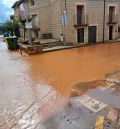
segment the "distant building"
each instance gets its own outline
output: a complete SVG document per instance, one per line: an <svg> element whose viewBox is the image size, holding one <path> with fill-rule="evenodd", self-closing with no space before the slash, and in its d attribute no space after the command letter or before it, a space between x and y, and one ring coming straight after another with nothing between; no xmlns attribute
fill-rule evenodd
<svg viewBox="0 0 120 129"><path fill-rule="evenodd" d="M24 0L19 0L15 2L12 7L14 10L14 15L13 15L10 17L14 16L14 20L20 21L25 20L25 18L24 14L25 16L24 12L25 14L23 4ZM21 37L24 37L24 31L25 33L25 37L27 37L26 31L23 26L20 30L20 33Z"/></svg>
<svg viewBox="0 0 120 129"><path fill-rule="evenodd" d="M15 19L15 15L10 15L10 20L14 20Z"/></svg>
<svg viewBox="0 0 120 129"><path fill-rule="evenodd" d="M117 39L119 37L120 33L120 0L105 0L105 7L104 4L104 0L35 0L29 0L29 10L31 17L32 15L33 31L33 36L36 37L40 37L44 33L52 33L53 37L53 38L60 39L61 34L66 36L65 37L65 41L67 42L71 42L80 44L84 44L89 43L89 44L97 42L103 42L103 38L105 41ZM13 6L14 10L15 8L15 12L16 18L18 15L18 11L16 8L16 2ZM104 6L105 8L105 20L104 17Z"/></svg>
<svg viewBox="0 0 120 129"><path fill-rule="evenodd" d="M13 5L12 7L14 10L14 17L17 21L20 17L20 5L19 7L20 3L19 5L20 1L16 1Z"/></svg>

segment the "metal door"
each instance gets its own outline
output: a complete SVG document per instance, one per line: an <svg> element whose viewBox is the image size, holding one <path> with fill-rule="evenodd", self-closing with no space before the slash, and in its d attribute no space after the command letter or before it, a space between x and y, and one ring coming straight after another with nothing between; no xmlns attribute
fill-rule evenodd
<svg viewBox="0 0 120 129"><path fill-rule="evenodd" d="M88 43L96 43L96 39L97 33L96 35L97 29L97 27L95 26L89 26L88 29Z"/></svg>
<svg viewBox="0 0 120 129"><path fill-rule="evenodd" d="M78 43L84 43L84 28L79 28L81 29L77 29L77 39Z"/></svg>
<svg viewBox="0 0 120 129"><path fill-rule="evenodd" d="M109 26L109 40L112 40L113 38L113 26Z"/></svg>

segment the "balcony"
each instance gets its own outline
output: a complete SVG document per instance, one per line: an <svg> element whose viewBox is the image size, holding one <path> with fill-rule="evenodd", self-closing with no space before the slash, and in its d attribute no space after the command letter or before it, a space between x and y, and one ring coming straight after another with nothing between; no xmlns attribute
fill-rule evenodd
<svg viewBox="0 0 120 129"><path fill-rule="evenodd" d="M82 17L78 19L78 17L77 19L75 15L75 24L76 22L78 23L73 26L76 28L88 26L89 16L87 15L83 15Z"/></svg>
<svg viewBox="0 0 120 129"><path fill-rule="evenodd" d="M107 18L107 24L110 25L117 24L118 20L118 15L116 14L114 15L108 15Z"/></svg>
<svg viewBox="0 0 120 129"><path fill-rule="evenodd" d="M34 21L33 19L32 24L32 29L33 31L40 30L40 27L39 20Z"/></svg>
<svg viewBox="0 0 120 129"><path fill-rule="evenodd" d="M40 30L40 26L37 26L33 24L32 27L32 29L33 31Z"/></svg>

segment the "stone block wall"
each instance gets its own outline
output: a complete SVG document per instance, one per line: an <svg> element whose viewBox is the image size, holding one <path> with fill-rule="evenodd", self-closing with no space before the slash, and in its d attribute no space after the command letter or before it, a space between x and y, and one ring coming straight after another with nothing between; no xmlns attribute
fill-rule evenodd
<svg viewBox="0 0 120 129"><path fill-rule="evenodd" d="M67 6L68 20L68 24L65 28L66 41L69 42L77 42L77 30L74 26L76 23L76 15L77 17L76 9L76 5L84 5L85 9L85 12L88 17L88 24L89 25L84 27L85 35L85 41L87 44L88 40L88 26L98 26L97 27L97 42L102 42L103 40L103 21L104 11L103 13L104 8L104 4L103 0L85 0L67 0ZM120 8L120 1L118 0L110 0L106 2L106 9L105 30L105 40L108 40L109 38L109 26L107 24L107 19L109 12L109 8L108 10L109 5L117 6L116 7L116 12L119 16L120 14L119 12ZM118 34L117 30L118 26L118 22L114 27L113 38L116 38ZM119 18L120 20L120 15Z"/></svg>
<svg viewBox="0 0 120 129"><path fill-rule="evenodd" d="M50 31L53 35L53 39L54 38L60 39L60 36L62 32L62 28L61 17L61 11L62 13L61 6L61 1L59 0L50 0Z"/></svg>
<svg viewBox="0 0 120 129"><path fill-rule="evenodd" d="M30 13L32 15L37 14L38 17L40 22L40 36L43 33L51 33L53 34L53 38L55 38L60 39L61 31L62 31L61 28L61 1L59 0L38 0L36 1L34 6L29 5Z"/></svg>
<svg viewBox="0 0 120 129"><path fill-rule="evenodd" d="M97 26L97 42L102 42L103 40L103 27L104 1L102 0L66 0L66 4L68 19L67 25L65 27L65 36L66 42L72 42L77 43L77 30L74 26L76 23L76 18L77 14L76 9L76 5L84 5L85 9L85 13L88 17L88 24L89 25L84 27L85 35L85 43L88 43L88 26L95 26ZM60 36L62 32L62 28L61 15L65 9L65 0L36 0L35 5L33 6L30 5L30 15L37 14L40 22L40 34L44 33L48 33L50 32L52 33L54 38L60 39ZM109 11L109 6L112 5L116 7L116 14L118 14L119 20L119 22L112 28L114 29L113 36L114 40L118 35L118 26L120 26L120 1L118 0L107 0L106 4L106 8L105 31L105 40L107 41L109 38L109 27L107 23L107 19Z"/></svg>
<svg viewBox="0 0 120 129"><path fill-rule="evenodd" d="M40 35L43 33L50 32L50 19L49 10L50 12L49 5L49 0L37 0L36 2L35 0L35 5L33 6L31 6L30 2L29 5L30 15L34 15L37 14L39 20L40 28Z"/></svg>

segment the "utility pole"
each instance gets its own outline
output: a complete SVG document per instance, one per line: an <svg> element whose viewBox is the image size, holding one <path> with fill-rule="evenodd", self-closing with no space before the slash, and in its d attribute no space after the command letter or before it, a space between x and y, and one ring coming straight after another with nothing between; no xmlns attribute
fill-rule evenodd
<svg viewBox="0 0 120 129"><path fill-rule="evenodd" d="M25 11L25 15L26 23L29 23L29 19L28 21L29 15L29 1L28 0L24 0L24 3L23 3ZM31 28L27 28L27 32L28 36L29 44L32 45L32 37Z"/></svg>
<svg viewBox="0 0 120 129"><path fill-rule="evenodd" d="M105 41L105 21L106 9L105 10L106 6L106 0L104 0L104 12L103 16L104 14L103 19L103 44Z"/></svg>

